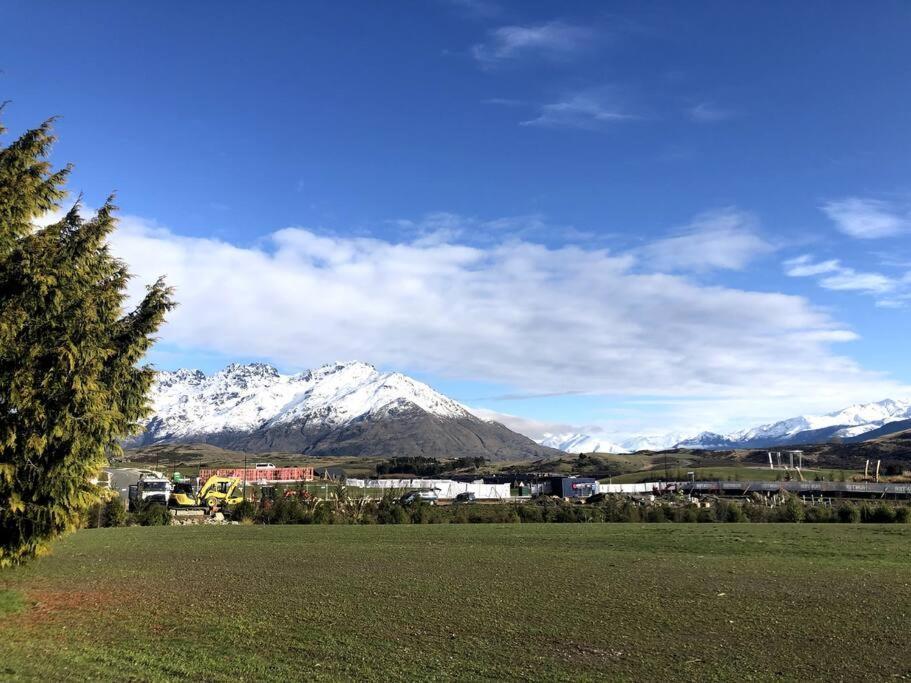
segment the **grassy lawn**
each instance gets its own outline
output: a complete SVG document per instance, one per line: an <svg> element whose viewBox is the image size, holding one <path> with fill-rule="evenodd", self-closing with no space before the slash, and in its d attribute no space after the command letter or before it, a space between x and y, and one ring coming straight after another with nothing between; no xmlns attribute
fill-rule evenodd
<svg viewBox="0 0 911 683"><path fill-rule="evenodd" d="M82 531L58 543L54 555L14 571L0 571L0 615L0 679L212 680L501 678L685 680L815 679L878 680L911 675L911 644L907 630L911 609L911 527L863 525L516 525L125 528Z"/></svg>
<svg viewBox="0 0 911 683"><path fill-rule="evenodd" d="M785 478L788 472L778 469L772 470L766 467L727 466L678 468L672 460L668 465L667 474L672 479L686 481L688 472L695 472L697 480L706 480L710 479L748 481L774 481ZM852 477L862 474L862 470L812 469L803 469L804 480L813 481L817 475L827 481L851 481ZM628 473L610 478L611 483L637 483L657 480L665 477L666 469L662 466L656 465L653 469ZM792 471L790 475L795 480L799 479L797 473ZM609 479L601 479L606 484Z"/></svg>

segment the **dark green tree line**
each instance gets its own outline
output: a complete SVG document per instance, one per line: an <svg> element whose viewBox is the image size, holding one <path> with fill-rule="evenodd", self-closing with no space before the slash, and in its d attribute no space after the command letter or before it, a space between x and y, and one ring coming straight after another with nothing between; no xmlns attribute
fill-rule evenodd
<svg viewBox="0 0 911 683"><path fill-rule="evenodd" d="M0 149L0 566L18 563L45 552L51 539L76 527L84 511L99 500L97 488L89 481L105 463L106 452L118 449L119 438L136 430L140 420L148 414L147 394L155 374L150 366L138 366L173 303L170 289L160 280L148 287L145 297L133 311L125 311L126 286L130 277L125 265L110 253L106 240L116 227L115 208L110 198L90 219L81 218L77 205L47 227L36 227L36 221L58 208L66 193L64 185L70 167L53 172L47 157L54 141L51 120Z"/></svg>

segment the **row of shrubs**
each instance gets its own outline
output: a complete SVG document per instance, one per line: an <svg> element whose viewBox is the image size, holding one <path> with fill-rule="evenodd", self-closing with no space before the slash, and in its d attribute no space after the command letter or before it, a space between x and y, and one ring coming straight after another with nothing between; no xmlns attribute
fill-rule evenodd
<svg viewBox="0 0 911 683"><path fill-rule="evenodd" d="M233 519L247 522L269 524L340 524L539 523L671 522L835 523L906 523L911 521L911 507L884 502L855 504L847 501L835 506L805 503L792 495L773 507L760 499L745 502L719 500L709 507L687 504L659 503L642 506L623 496L602 496L586 505L581 505L544 497L528 503L472 504L432 506L423 501L403 506L395 496L388 495L377 501L366 501L355 508L341 500L323 504L317 501L288 498L277 501L270 507L258 507L247 501L230 511Z"/></svg>
<svg viewBox="0 0 911 683"><path fill-rule="evenodd" d="M387 495L377 501L337 497L327 503L314 499L282 498L267 506L260 506L248 501L235 506L227 513L232 520L260 524L461 524L488 523L615 523L630 522L735 523L742 522L765 523L908 523L911 519L911 507L886 502L857 504L847 501L835 506L805 503L792 495L773 507L762 501L718 501L709 507L687 504L658 503L644 506L622 496L604 496L584 506L548 498L525 503L473 504L434 506L422 501L403 506L396 495ZM87 527L107 527L133 525L151 526L169 524L171 517L163 505L150 505L135 513L128 513L119 499L115 498L87 511L85 523Z"/></svg>
<svg viewBox="0 0 911 683"><path fill-rule="evenodd" d="M91 507L84 513L83 526L89 528L130 526L134 525L147 526L161 526L170 524L171 519L170 512L163 504L154 504L148 505L135 512L128 512L120 498L116 496Z"/></svg>

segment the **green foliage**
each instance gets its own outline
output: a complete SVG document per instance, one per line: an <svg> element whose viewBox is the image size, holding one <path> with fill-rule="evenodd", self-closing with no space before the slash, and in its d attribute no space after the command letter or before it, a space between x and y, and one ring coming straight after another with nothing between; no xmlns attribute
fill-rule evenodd
<svg viewBox="0 0 911 683"><path fill-rule="evenodd" d="M341 486L332 498L325 500L300 496L283 497L259 506L247 501L234 506L230 512L230 519L271 525L300 524L378 524L382 525L427 524L553 523L559 524L644 522L649 523L763 523L768 522L783 523L878 522L911 522L911 506L893 506L888 503L865 504L860 508L847 501L839 507L805 504L798 497L790 496L777 504L761 497L745 501L719 499L707 508L681 499L650 502L639 501L620 495L607 495L591 498L584 504L547 496L520 503L489 503L446 505L433 505L421 499L406 505L401 502L401 492L388 490L380 500L349 498ZM161 506L153 506L162 510L153 512L145 510L133 518L137 524L167 524ZM102 526L115 526L119 524L105 522Z"/></svg>
<svg viewBox="0 0 911 683"><path fill-rule="evenodd" d="M115 208L110 198L92 218L84 221L75 205L62 218L43 228L34 227L35 220L58 207L68 169L53 173L46 159L53 139L49 121L0 150L0 367L0 565L16 564L47 551L51 539L78 526L90 506L100 500L100 490L89 481L106 461L106 451L118 451L118 439L136 430L140 420L148 414L146 395L155 375L150 367L137 367L172 304L170 290L159 279L134 311L123 312L129 275L123 263L111 256L106 241L116 226Z"/></svg>
<svg viewBox="0 0 911 683"><path fill-rule="evenodd" d="M464 457L448 460L439 460L435 458L420 456L409 456L392 458L376 465L376 475L397 474L410 474L422 477L431 477L459 470L475 470L485 465L487 461L484 457Z"/></svg>
<svg viewBox="0 0 911 683"><path fill-rule="evenodd" d="M837 514L832 508L820 505L807 506L805 514L804 521L808 523L825 523L835 521L837 520Z"/></svg>
<svg viewBox="0 0 911 683"><path fill-rule="evenodd" d="M855 504L848 502L844 502L839 507L836 514L840 523L858 523L860 520L860 512Z"/></svg>
<svg viewBox="0 0 911 683"><path fill-rule="evenodd" d="M401 504L399 492L387 489L376 505L373 513L378 524L403 524L410 522L410 515Z"/></svg>
<svg viewBox="0 0 911 683"><path fill-rule="evenodd" d="M257 511L256 505L251 501L245 500L231 507L229 514L232 520L239 521L253 521Z"/></svg>
<svg viewBox="0 0 911 683"><path fill-rule="evenodd" d="M135 523L141 526L166 526L171 524L171 516L166 506L158 503L143 505L133 518Z"/></svg>
<svg viewBox="0 0 911 683"><path fill-rule="evenodd" d="M735 502L721 501L716 510L716 517L718 521L733 523L737 523L749 521L740 504Z"/></svg>
<svg viewBox="0 0 911 683"><path fill-rule="evenodd" d="M884 502L875 505L869 504L862 505L860 509L860 516L861 522L868 523L891 523L896 521L896 515L895 508Z"/></svg>
<svg viewBox="0 0 911 683"><path fill-rule="evenodd" d="M805 506L796 496L788 495L784 505L779 508L779 521L784 522L789 522L794 523L803 521L805 512Z"/></svg>
<svg viewBox="0 0 911 683"><path fill-rule="evenodd" d="M126 509L119 496L113 495L104 500L96 503L86 510L84 526L91 528L108 527L118 527L127 525L129 517Z"/></svg>
<svg viewBox="0 0 911 683"><path fill-rule="evenodd" d="M645 521L654 523L657 522L667 522L667 515L664 506L650 506L646 512L646 517Z"/></svg>

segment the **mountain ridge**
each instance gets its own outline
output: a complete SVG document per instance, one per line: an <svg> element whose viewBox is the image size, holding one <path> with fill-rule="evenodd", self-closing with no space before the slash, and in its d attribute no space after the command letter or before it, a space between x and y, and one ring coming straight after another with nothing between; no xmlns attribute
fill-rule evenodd
<svg viewBox="0 0 911 683"><path fill-rule="evenodd" d="M689 438L677 433L660 436L640 436L614 441L604 436L579 433L547 435L538 442L572 453L597 452L593 450L580 450L592 445L608 444L614 449L600 452L625 453L644 451L656 451L678 448L717 450L740 448L757 448L822 443L838 439L848 442L856 442L897 431L911 419L911 400L884 399L877 402L859 403L822 415L803 415L723 434L705 430Z"/></svg>
<svg viewBox="0 0 911 683"><path fill-rule="evenodd" d="M161 371L151 391L153 415L146 423L142 434L124 443L128 448L164 443L204 443L247 452L278 450L314 455L485 457L493 459L553 457L557 452L540 445L497 422L482 420L462 405L400 372L380 372L372 365L357 361L324 365L301 373L285 375L269 365L258 362L244 365L233 363L209 376L198 370Z"/></svg>

